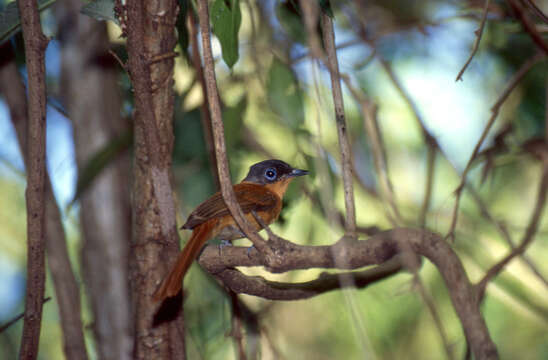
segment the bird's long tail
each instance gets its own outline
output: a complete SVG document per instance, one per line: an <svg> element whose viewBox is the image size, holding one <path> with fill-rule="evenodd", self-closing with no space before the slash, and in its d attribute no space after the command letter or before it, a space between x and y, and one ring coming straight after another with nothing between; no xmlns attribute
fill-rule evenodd
<svg viewBox="0 0 548 360"><path fill-rule="evenodd" d="M210 223L206 222L194 228L192 235L182 251L180 253L175 263L167 277L165 277L161 285L153 296L154 301L161 301L168 297L175 296L181 289L184 276L192 263L198 255L203 245L210 237L211 231L213 227Z"/></svg>

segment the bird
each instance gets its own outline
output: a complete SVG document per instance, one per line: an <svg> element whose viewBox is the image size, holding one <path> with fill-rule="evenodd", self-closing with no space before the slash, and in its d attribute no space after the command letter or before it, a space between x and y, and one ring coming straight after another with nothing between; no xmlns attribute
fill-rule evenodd
<svg viewBox="0 0 548 360"><path fill-rule="evenodd" d="M182 228L192 230L191 236L168 274L153 295L153 299L157 302L177 295L181 290L184 277L191 264L197 257L203 245L210 239L217 237L225 242L246 237L235 221L226 205L220 192L217 192L198 206L189 216ZM276 221L282 209L282 199L289 185L294 178L308 174L307 170L294 168L285 162L277 159L272 159L259 162L251 166L247 175L240 183L233 186L236 198L246 218L253 230L258 231L263 228L262 224L256 220L255 215L260 217L264 225L268 225Z"/></svg>

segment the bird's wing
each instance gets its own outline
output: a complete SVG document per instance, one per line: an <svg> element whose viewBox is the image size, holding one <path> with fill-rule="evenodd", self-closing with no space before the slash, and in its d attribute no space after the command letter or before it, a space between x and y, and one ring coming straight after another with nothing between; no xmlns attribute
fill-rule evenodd
<svg viewBox="0 0 548 360"><path fill-rule="evenodd" d="M274 208L280 200L278 196L272 192L267 190L261 185L249 183L241 183L234 186L236 198L243 212L248 213L252 211L265 211ZM197 207L190 215L187 221L183 226L184 229L192 229L196 226L201 224L210 219L222 217L230 214L230 213L219 191L212 196Z"/></svg>

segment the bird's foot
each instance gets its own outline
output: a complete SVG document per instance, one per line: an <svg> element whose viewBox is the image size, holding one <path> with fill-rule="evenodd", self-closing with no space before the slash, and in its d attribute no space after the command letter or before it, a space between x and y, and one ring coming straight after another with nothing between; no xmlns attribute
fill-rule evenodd
<svg viewBox="0 0 548 360"><path fill-rule="evenodd" d="M225 247L229 246L233 246L233 244L228 240L221 240L221 241L219 245L219 256L221 256L222 250Z"/></svg>

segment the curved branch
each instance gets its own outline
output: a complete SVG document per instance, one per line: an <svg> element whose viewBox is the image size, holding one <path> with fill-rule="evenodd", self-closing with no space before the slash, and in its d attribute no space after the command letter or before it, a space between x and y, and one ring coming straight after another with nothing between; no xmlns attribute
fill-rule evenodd
<svg viewBox="0 0 548 360"><path fill-rule="evenodd" d="M222 196L231 214L248 239L252 241L255 247L264 255L267 262L272 262L274 258L271 249L267 246L265 241L253 230L245 218L243 213L236 199L230 178L224 135L224 127L222 119L221 107L216 83L216 79L211 44L209 28L209 17L207 0L198 0L198 14L200 31L202 42L204 65L204 71L207 99L210 111L217 166Z"/></svg>
<svg viewBox="0 0 548 360"><path fill-rule="evenodd" d="M444 241L440 235L424 230L405 228L397 228L376 234L365 241L355 241L348 238L343 238L331 246L301 246L279 238L275 253L279 261L276 267L267 269L273 272L282 272L299 269L322 268L356 269L361 267L383 263L402 251L409 249L429 259L439 270L446 284L453 304L463 327L466 339L476 359L497 359L497 351L479 309L478 295L468 278L461 262L448 243ZM248 253L248 249L244 247L227 247L220 255L217 246L206 246L199 259L200 263L207 271L224 280L240 284L236 292L252 289L253 285L262 290L253 294L262 297L280 295L273 290L275 283L266 282L256 278L245 278L228 269L238 266L265 266L257 252ZM345 262L336 262L335 258L345 257ZM305 291L298 288L286 291ZM404 249L400 250L402 244L406 244Z"/></svg>
<svg viewBox="0 0 548 360"><path fill-rule="evenodd" d="M283 283L267 280L260 276L248 276L235 269L229 268L213 275L219 279L234 292L257 296L271 300L283 300L283 301L307 299L330 291L340 289L349 285L361 289L393 275L397 274L402 268L401 262L398 257L394 257L385 263L373 268L358 272L349 272L333 274L323 273L316 279L307 282L297 283ZM351 276L354 282L346 282L342 283L340 280L341 276Z"/></svg>

